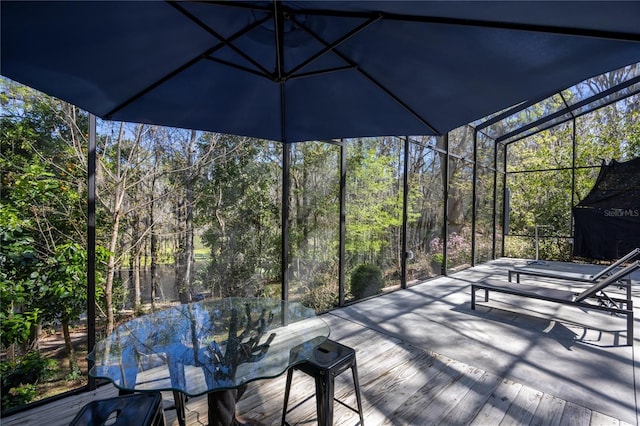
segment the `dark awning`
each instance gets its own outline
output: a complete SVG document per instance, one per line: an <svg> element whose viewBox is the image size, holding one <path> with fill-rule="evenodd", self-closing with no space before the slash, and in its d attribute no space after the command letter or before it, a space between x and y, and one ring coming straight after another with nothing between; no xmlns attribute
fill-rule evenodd
<svg viewBox="0 0 640 426"><path fill-rule="evenodd" d="M550 94L582 80L633 63L640 62L640 2L580 1L554 2L287 1L277 2L191 2L131 1L19 2L1 1L1 75L68 101L103 118L222 132L288 142L342 137L439 134L517 103Z"/></svg>

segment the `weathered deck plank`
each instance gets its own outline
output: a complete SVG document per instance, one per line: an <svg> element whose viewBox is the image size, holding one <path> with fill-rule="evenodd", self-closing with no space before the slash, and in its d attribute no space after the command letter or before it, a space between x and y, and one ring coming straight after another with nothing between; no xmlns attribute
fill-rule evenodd
<svg viewBox="0 0 640 426"><path fill-rule="evenodd" d="M484 372L473 367L460 365L460 375L453 380L429 400L421 398L418 402L422 409L414 409L411 418L407 418L407 424L416 425L433 425L440 424L440 419L453 410L455 410L461 399L469 392L471 387L482 378Z"/></svg>
<svg viewBox="0 0 640 426"><path fill-rule="evenodd" d="M500 377L488 372L483 372L482 376L472 385L470 389L454 407L451 407L450 411L442 419L442 424L459 425L469 424L478 413L479 410L486 402L502 380Z"/></svg>
<svg viewBox="0 0 640 426"><path fill-rule="evenodd" d="M570 402L567 402L561 421L562 425L572 426L576 426L590 424L592 411L586 408Z"/></svg>
<svg viewBox="0 0 640 426"><path fill-rule="evenodd" d="M560 426L560 423L563 411L566 404L566 401L556 397L546 394L544 394L534 414L534 416L530 424L533 426Z"/></svg>
<svg viewBox="0 0 640 426"><path fill-rule="evenodd" d="M516 426L524 424L529 424L533 418L536 410L544 393L535 390L527 386L522 386L506 413L504 418L499 425L504 426Z"/></svg>
<svg viewBox="0 0 640 426"><path fill-rule="evenodd" d="M368 406L372 409L367 415L372 417L372 424L384 424L392 419L395 424L402 423L402 416L410 415L410 410L414 409L420 394L425 392L425 383L430 386L431 390L438 389L451 381L451 370L448 362L444 363L431 357L425 353L421 353L407 365L398 365L383 376L383 380L371 382L366 390L367 400L365 404L365 414Z"/></svg>
<svg viewBox="0 0 640 426"><path fill-rule="evenodd" d="M505 414L522 387L522 384L516 383L508 379L504 379L496 389L481 409L476 417L472 420L470 424L479 426L488 425L498 425L503 419Z"/></svg>
<svg viewBox="0 0 640 426"><path fill-rule="evenodd" d="M337 337L344 336L342 342L356 349L365 421L366 425L493 424L570 425L629 425L620 420L558 398L447 357L429 352L402 341L350 323L345 333L335 333ZM93 392L67 398L2 419L3 426L39 425L47 418L47 426L66 426L85 403L93 399L101 399L117 395L117 390L111 386L104 386ZM250 384L246 396L239 402L238 409L245 417L260 421L267 425L280 425L285 384L285 375L279 377ZM313 379L296 371L291 389L290 408L314 391ZM187 402L187 424L191 425L206 425L207 409L206 397L196 397ZM292 425L314 424L316 420L315 401L313 397L286 417ZM350 405L356 406L350 373L346 372L337 377L336 396ZM335 408L335 424L339 426L355 425L358 420L358 415L336 403ZM177 425L175 410L165 411L166 425Z"/></svg>
<svg viewBox="0 0 640 426"><path fill-rule="evenodd" d="M594 412L591 416L590 425L611 426L620 426L620 421L618 420L600 413Z"/></svg>

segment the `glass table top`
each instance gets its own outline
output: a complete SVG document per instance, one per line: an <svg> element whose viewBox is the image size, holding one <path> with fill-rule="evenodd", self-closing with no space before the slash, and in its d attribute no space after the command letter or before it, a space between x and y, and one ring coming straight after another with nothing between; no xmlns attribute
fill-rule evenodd
<svg viewBox="0 0 640 426"><path fill-rule="evenodd" d="M92 377L109 379L118 388L131 391L158 390L176 390L192 397L213 391L236 388L256 379L275 377L283 373L291 366L309 359L315 346L323 342L329 335L329 326L311 310L298 303L266 298L227 298L180 305L139 317L120 325L107 337L95 345L94 350L86 357L95 363L89 373Z"/></svg>

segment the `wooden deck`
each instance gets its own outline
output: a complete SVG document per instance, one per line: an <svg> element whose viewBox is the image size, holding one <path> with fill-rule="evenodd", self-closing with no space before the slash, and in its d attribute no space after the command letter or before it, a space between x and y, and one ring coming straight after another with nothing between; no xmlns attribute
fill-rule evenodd
<svg viewBox="0 0 640 426"><path fill-rule="evenodd" d="M408 333L386 331L346 317L357 317L354 313L338 310L323 316L332 329L330 337L356 349L365 421L366 425L558 425L638 425L636 404L636 418L631 419L627 412L619 418L612 412L604 413L595 409L595 405L577 403L569 397L562 398L531 386L537 381L519 381L463 361L431 351L424 346L397 336ZM270 425L280 425L286 377L281 377L252 383L237 409L245 417ZM83 404L92 399L114 396L116 392L112 386L104 386L94 393L66 399L2 419L0 423L4 426L43 425L52 426L67 425ZM286 420L293 425L316 425L315 399L311 398L289 414ZM207 421L206 397L197 397L187 401L187 425L205 425ZM293 407L313 391L314 385L310 378L297 371L294 376L289 407ZM336 397L353 406L355 401L350 374L346 372L336 378ZM357 414L335 403L335 425L355 425L358 421ZM177 425L174 411L165 411L166 425ZM375 302L394 304L397 300ZM464 297L468 304L468 289ZM631 360L631 371L636 367ZM630 391L637 393L637 388Z"/></svg>
<svg viewBox="0 0 640 426"><path fill-rule="evenodd" d="M620 420L575 404L444 356L429 352L397 339L352 323L340 322L341 327L332 326L335 338L356 349L360 383L366 425L510 425L631 425ZM280 425L285 384L284 377L252 383L248 392L240 402L238 411L247 417L269 425ZM2 419L2 426L42 425L45 418L47 426L67 425L83 404L93 399L113 396L117 393L112 386L106 386L91 394L69 398L25 413ZM207 416L206 397L190 399L187 404L187 425L205 425ZM292 425L315 424L315 400L312 398L289 414L287 420ZM313 390L313 382L306 375L296 372L294 376L290 404L291 408ZM350 376L347 372L337 377L336 397L355 407L355 401ZM354 425L358 422L357 414L335 403L335 425ZM174 411L165 411L166 425L177 425Z"/></svg>

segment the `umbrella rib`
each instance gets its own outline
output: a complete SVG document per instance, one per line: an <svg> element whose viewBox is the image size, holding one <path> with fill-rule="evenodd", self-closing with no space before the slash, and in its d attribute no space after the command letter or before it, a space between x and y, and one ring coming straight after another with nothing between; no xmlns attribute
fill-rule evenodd
<svg viewBox="0 0 640 426"><path fill-rule="evenodd" d="M437 135L440 135L441 133L408 105L404 102L401 99L385 86L364 70L361 67L357 66L357 71L367 78L370 81L389 96L393 99L401 106L405 109L417 119L424 125ZM338 52L335 52L342 56L344 56Z"/></svg>
<svg viewBox="0 0 640 426"><path fill-rule="evenodd" d="M268 16L257 21L237 32L227 39L222 38L219 43L196 56L192 59L167 74L153 83L149 85L115 107L102 117L109 119L116 113L156 88L176 75L177 75L194 64L203 59L215 60L222 63L223 61L210 57L211 54L225 46L233 46L229 43L266 22L270 17ZM264 71L262 74L260 72L246 68L246 70L258 75L272 79L271 72L258 65L256 66ZM225 64L243 69L240 65L229 63ZM181 10L179 6L171 2L168 3ZM250 58L246 58L251 62L254 63Z"/></svg>
<svg viewBox="0 0 640 426"><path fill-rule="evenodd" d="M338 46L370 26L382 18L382 15L378 15L357 26L357 27L348 32L330 44L325 46L325 48L316 53L288 72L286 78L288 78L296 73L296 72L325 54L330 51L334 50ZM302 24L293 16L291 16L291 20L300 28L306 32L307 31L306 27Z"/></svg>
<svg viewBox="0 0 640 426"><path fill-rule="evenodd" d="M274 1L273 5L274 9L273 14L275 36L276 60L275 59L276 66L276 77L278 81L282 81L282 78L284 66L283 47L284 43L283 37L284 31L284 17L282 11L282 9L278 7L279 5L277 1Z"/></svg>
<svg viewBox="0 0 640 426"><path fill-rule="evenodd" d="M412 115L432 132L436 134L441 134L436 129L419 114L403 101L389 89L376 79L364 70L356 63L336 49L331 49L332 51L348 64L352 66L353 68L390 97ZM300 23L301 27L318 41L326 46L330 45L312 30L304 25Z"/></svg>
<svg viewBox="0 0 640 426"><path fill-rule="evenodd" d="M104 114L104 118L108 119L112 119L113 115L124 108L159 86L173 77L202 59L206 54L200 54L171 72L146 87L112 109L108 113Z"/></svg>
<svg viewBox="0 0 640 426"><path fill-rule="evenodd" d="M265 6L260 6L256 4L243 2L238 0L234 1L224 0L198 0L198 2L202 3L235 8L241 9L256 10L264 12L271 12L272 8Z"/></svg>
<svg viewBox="0 0 640 426"><path fill-rule="evenodd" d="M401 99L385 86L364 70L361 67L357 66L357 71L364 76L380 89L393 99L401 106L405 109L435 134L440 135L441 133L408 105L404 102Z"/></svg>
<svg viewBox="0 0 640 426"><path fill-rule="evenodd" d="M267 21L272 17L268 16L264 18L256 21L239 32L235 34L232 38L226 38L214 30L180 5L173 1L172 0L169 4L217 39L226 46L233 50L236 53L248 61L257 68L263 71L266 75L270 74L268 70L248 55L234 45L232 41L243 35Z"/></svg>
<svg viewBox="0 0 640 426"><path fill-rule="evenodd" d="M276 77L280 87L280 110L281 141L286 144L286 121L285 117L286 111L286 98L284 82L282 78L284 67L284 57L283 55L284 41L283 37L284 33L284 17L282 9L277 1L274 1L273 6L273 14L275 34L276 60Z"/></svg>
<svg viewBox="0 0 640 426"><path fill-rule="evenodd" d="M239 64L228 61L218 58L210 56L206 56L204 59L222 64L226 66L250 73L263 78L273 81L273 77L270 73L268 75L264 73L248 67L243 66Z"/></svg>
<svg viewBox="0 0 640 426"><path fill-rule="evenodd" d="M350 64L345 66L340 67L328 68L316 71L312 71L304 73L300 73L295 75L288 75L285 80L292 80L309 77L327 74L335 72L354 70L357 70L357 66Z"/></svg>

